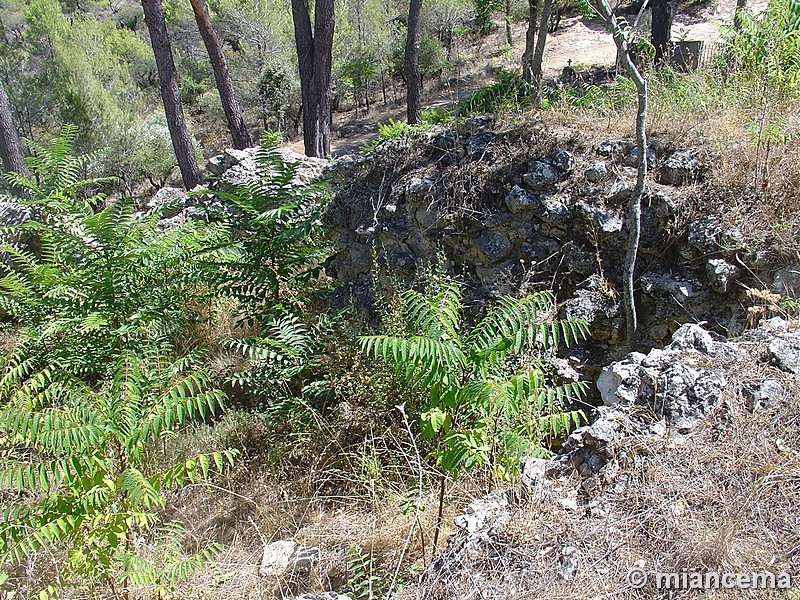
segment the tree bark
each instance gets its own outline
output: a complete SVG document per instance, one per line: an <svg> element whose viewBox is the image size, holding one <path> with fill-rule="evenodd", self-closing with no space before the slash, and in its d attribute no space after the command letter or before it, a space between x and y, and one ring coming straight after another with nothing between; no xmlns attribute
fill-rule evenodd
<svg viewBox="0 0 800 600"><path fill-rule="evenodd" d="M6 172L14 172L28 176L30 172L23 158L23 146L14 122L11 106L2 82L0 82L0 155Z"/></svg>
<svg viewBox="0 0 800 600"><path fill-rule="evenodd" d="M252 142L244 121L239 104L236 99L220 40L212 24L208 8L205 0L190 0L198 27L209 57L217 88L235 149L243 149L251 146Z"/></svg>
<svg viewBox="0 0 800 600"><path fill-rule="evenodd" d="M522 59L522 76L524 81L530 84L534 82L532 70L533 57L535 50L537 29L539 25L539 20L540 0L528 0L528 25L526 33L526 44Z"/></svg>
<svg viewBox="0 0 800 600"><path fill-rule="evenodd" d="M407 86L407 122L411 125L419 124L421 112L420 104L421 78L419 70L419 24L422 5L422 0L411 0L409 7L408 27L405 51L405 70Z"/></svg>
<svg viewBox="0 0 800 600"><path fill-rule="evenodd" d="M631 351L634 347L638 323L634 295L634 277L640 238L641 220L641 201L644 194L648 168L647 161L646 121L647 115L647 82L634 64L629 53L628 43L616 17L606 0L599 0L599 11L611 30L623 67L637 88L637 108L636 131L638 156L637 165L637 181L631 197L626 216L626 224L629 234L624 268L623 295L626 318L626 348Z"/></svg>
<svg viewBox="0 0 800 600"><path fill-rule="evenodd" d="M652 14L651 29L651 42L655 49L655 65L662 66L668 63L671 58L671 30L673 18L673 6L671 0L652 0L651 5Z"/></svg>
<svg viewBox="0 0 800 600"><path fill-rule="evenodd" d="M315 7L314 29L312 30L308 0L292 0L292 11L303 107L303 131L305 152L307 156L318 157L330 156L331 88L332 48L334 28L334 0L317 0Z"/></svg>
<svg viewBox="0 0 800 600"><path fill-rule="evenodd" d="M513 47L513 42L511 20L511 12L512 0L506 0L505 7L505 21L506 37L506 41L508 45Z"/></svg>
<svg viewBox="0 0 800 600"><path fill-rule="evenodd" d="M536 99L537 107L540 107L542 102L543 68L543 58L549 27L550 18L554 4L554 0L544 0L541 14L534 55L532 59L531 68L532 82L536 87Z"/></svg>
<svg viewBox="0 0 800 600"><path fill-rule="evenodd" d="M194 149L188 129L180 99L177 76L168 33L166 28L161 0L141 0L158 71L160 89L169 131L184 185L188 189L192 189L202 182L203 178L194 154Z"/></svg>

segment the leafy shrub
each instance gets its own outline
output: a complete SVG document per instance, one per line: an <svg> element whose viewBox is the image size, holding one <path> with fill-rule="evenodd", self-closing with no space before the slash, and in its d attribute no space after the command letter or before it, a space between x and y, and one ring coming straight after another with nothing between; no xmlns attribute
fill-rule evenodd
<svg viewBox="0 0 800 600"><path fill-rule="evenodd" d="M551 436L563 435L584 418L581 412L566 409L566 401L581 395L585 387L583 383L555 384L541 358L543 352L580 339L587 334L587 324L579 320L558 321L552 318L553 296L546 292L518 299L506 297L474 327L466 328L461 312L461 289L456 283L446 281L428 295L411 289L400 294L401 315L406 329L406 334L366 336L361 338L362 351L394 366L408 382L427 392L428 402L418 412L422 433L436 442L433 454L442 468L452 473L489 463L502 477L512 473L522 455L543 452L541 444Z"/></svg>
<svg viewBox="0 0 800 600"><path fill-rule="evenodd" d="M496 113L508 110L528 109L532 107L535 90L533 86L523 80L521 76L515 73L499 70L496 83L484 87L463 100L459 104L459 115Z"/></svg>
<svg viewBox="0 0 800 600"><path fill-rule="evenodd" d="M739 12L741 27L726 30L726 43L728 51L732 57L734 66L739 68L742 73L757 80L765 80L784 93L795 94L800 90L800 2L796 0L770 0L766 12L755 14L745 10Z"/></svg>
<svg viewBox="0 0 800 600"><path fill-rule="evenodd" d="M75 128L68 128L47 147L34 147L34 155L26 160L34 177L10 176L17 187L27 188L29 200L13 199L34 209L28 222L3 229L33 234L40 248L35 252L17 242L1 245L8 261L1 265L0 306L21 326L16 341L0 367L0 488L16 497L5 509L0 534L0 565L18 562L43 549L58 549L53 555L63 557L55 584L93 587L96 582L111 584L121 576L126 586L137 577L147 579L133 548L133 537L156 527L168 487L207 476L211 467L222 468L236 453L227 451L197 456L153 471L145 457L149 448L162 437L197 417L205 417L222 408L224 394L215 388L210 375L197 367L197 356L181 356L172 338L192 316L184 302L194 295L203 278L200 254L220 241L218 231L191 224L164 230L157 214L136 216L129 200L119 199L104 206L103 195L85 195L82 189L98 182L79 178L91 156L72 156ZM211 555L203 552L185 560L174 552L165 553L170 558L154 586L169 587L168 574L185 575Z"/></svg>
<svg viewBox="0 0 800 600"><path fill-rule="evenodd" d="M131 185L146 179L156 188L162 188L177 164L169 130L164 119L164 114L154 114L130 127L122 138L120 151L113 158L115 168L122 171L122 178ZM199 146L195 144L195 155L200 153Z"/></svg>
<svg viewBox="0 0 800 600"><path fill-rule="evenodd" d="M105 198L100 194L84 197L81 190L100 181L80 179L80 174L93 155L73 156L70 151L76 130L69 127L46 148L34 147L34 155L27 160L34 177L12 176L15 186L28 190L30 201L15 200L35 207L34 217L23 224L3 228L9 233L21 232L37 240L38 253L20 244L3 244L1 250L9 255L9 265L0 265L0 308L24 326L23 342L12 352L10 360L29 365L57 364L81 377L104 378L120 351L136 349L141 343L167 344L192 317L186 306L205 278L200 254L207 246L220 244L222 231L191 222L164 231L157 212L138 217L130 200L122 198L101 208Z"/></svg>
<svg viewBox="0 0 800 600"><path fill-rule="evenodd" d="M383 141L401 138L407 138L411 137L417 132L426 127L424 124L413 126L404 121L396 121L389 119L388 123L378 123L378 137L374 140L361 146L359 150L363 155L372 151Z"/></svg>
<svg viewBox="0 0 800 600"><path fill-rule="evenodd" d="M203 191L193 195L216 195L231 204L236 210L229 215L227 225L236 233L225 257L215 264L214 284L219 292L238 301L244 321L250 324L259 324L302 307L303 303L314 298L319 288L317 284L322 261L329 253L323 239L320 215L328 193L322 184L304 184L296 181L298 164L286 163L274 149L261 147L256 154L256 178L237 184L231 192Z"/></svg>

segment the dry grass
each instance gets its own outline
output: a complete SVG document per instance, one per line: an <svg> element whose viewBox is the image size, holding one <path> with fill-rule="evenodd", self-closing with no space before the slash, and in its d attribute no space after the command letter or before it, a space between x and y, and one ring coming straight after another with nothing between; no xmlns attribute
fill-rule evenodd
<svg viewBox="0 0 800 600"><path fill-rule="evenodd" d="M793 573L797 586L800 533L800 380L752 361L762 350L756 343L749 358L723 367L731 384L722 411L688 435L669 438L650 434L626 436L613 450L621 469L605 493L590 499L582 494L578 476L558 481L557 486L511 510L508 522L497 529L481 552L460 563L456 558L440 572L442 578L408 594L407 598L546 598L551 599L668 597L669 593L655 588L652 581L641 590L633 590L626 580L629 569L642 563L647 572ZM750 413L742 390L767 378L780 378L789 392L765 409ZM571 578L561 575L563 549L574 547L577 567ZM768 591L714 593L713 597L772 597ZM577 507L565 507L560 501L566 498L577 499Z"/></svg>
<svg viewBox="0 0 800 600"><path fill-rule="evenodd" d="M215 542L224 545L217 562L182 586L176 597L234 600L280 598L307 591L352 589L372 577L375 589L385 592L395 580L395 590L412 579L430 563L437 511L436 472L423 465L421 496L417 456L405 432L394 428L362 430L363 422L352 432L339 420L337 431L321 423L319 433L284 441L259 427L257 415L235 411L213 428L200 428L168 451L171 456L227 445L238 445L244 453L236 469L211 484L188 485L171 498L168 517L189 525L188 550ZM309 572L290 572L281 577L262 577L258 572L264 545L279 540L293 540L303 545L319 547L319 559ZM473 498L486 492L486 483L478 476L448 484L440 549L451 532L453 517ZM355 564L354 552L366 557L368 572ZM411 501L422 508L418 511L410 505Z"/></svg>

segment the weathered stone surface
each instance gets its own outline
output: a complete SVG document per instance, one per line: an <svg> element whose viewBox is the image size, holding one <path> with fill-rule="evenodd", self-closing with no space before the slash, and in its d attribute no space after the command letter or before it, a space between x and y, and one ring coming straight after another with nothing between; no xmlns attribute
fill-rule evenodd
<svg viewBox="0 0 800 600"><path fill-rule="evenodd" d="M701 176L705 166L699 157L699 152L694 149L679 149L669 156L662 166L660 172L661 178L661 182L670 185L679 186L698 181Z"/></svg>
<svg viewBox="0 0 800 600"><path fill-rule="evenodd" d="M588 167L584 173L586 180L592 183L597 183L605 179L608 174L608 170L605 161L599 161Z"/></svg>
<svg viewBox="0 0 800 600"><path fill-rule="evenodd" d="M320 550L315 547L306 547L289 540L283 540L264 545L259 573L262 577L278 577L289 572L308 571L317 559Z"/></svg>
<svg viewBox="0 0 800 600"><path fill-rule="evenodd" d="M770 353L774 364L784 370L796 374L800 374L800 334L785 334L776 338L769 344L768 349Z"/></svg>
<svg viewBox="0 0 800 600"><path fill-rule="evenodd" d="M639 151L637 146L632 146L625 154L623 160L623 164L628 167L636 167L638 164ZM651 168L656 165L657 155L656 149L652 147L648 147L646 151L647 163L648 167Z"/></svg>
<svg viewBox="0 0 800 600"><path fill-rule="evenodd" d="M662 415L673 425L682 429L690 429L720 404L720 397L728 382L719 370L704 366L708 356L720 356L725 352L733 352L722 342L715 341L712 335L696 325L687 324L678 329L673 336L673 342L663 350L652 350L649 354L631 353L624 360L613 363L604 368L596 384L605 405L614 405L620 403L629 406L637 405L646 407L658 415Z"/></svg>
<svg viewBox="0 0 800 600"><path fill-rule="evenodd" d="M559 179L559 175L555 168L547 162L541 161L532 161L529 165L528 172L523 175L523 180L528 187L534 191L540 191L550 189Z"/></svg>
<svg viewBox="0 0 800 600"><path fill-rule="evenodd" d="M486 230L477 235L476 244L478 248L483 254L487 258L492 261L498 261L507 257L512 249L512 245L508 238L503 233L492 230Z"/></svg>
<svg viewBox="0 0 800 600"><path fill-rule="evenodd" d="M712 289L719 293L727 293L730 289L740 271L738 267L723 259L716 258L707 260L707 277Z"/></svg>
<svg viewBox="0 0 800 600"><path fill-rule="evenodd" d="M541 200L538 193L529 191L518 185L515 185L508 194L505 199L506 207L514 214L518 214L541 206Z"/></svg>
<svg viewBox="0 0 800 600"><path fill-rule="evenodd" d="M573 171L575 164L575 159L572 153L563 149L556 149L548 161L563 174L568 174Z"/></svg>

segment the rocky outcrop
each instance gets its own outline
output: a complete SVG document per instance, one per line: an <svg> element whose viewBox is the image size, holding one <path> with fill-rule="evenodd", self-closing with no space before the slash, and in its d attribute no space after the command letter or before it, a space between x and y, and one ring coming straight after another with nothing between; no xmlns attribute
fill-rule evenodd
<svg viewBox="0 0 800 600"><path fill-rule="evenodd" d="M659 560L666 560L654 529L653 510L677 532L683 517L695 523L702 518L718 518L715 506L708 507L709 515L699 516L708 502L697 489L708 486L716 502L722 502L711 478L730 483L726 460L734 471L741 470L736 457L713 445L722 443L719 424L740 428L766 410L796 418L799 409L787 396L787 386L795 377L793 353L783 349L800 347L800 329L792 329L782 319L774 319L730 342L694 324L679 327L668 346L645 355L634 353L604 369L597 383L606 404L596 409L590 424L574 431L551 459L527 457L521 463L519 488L495 493L470 503L454 521L456 532L426 573L417 597L442 598L466 598L478 588L485 598L500 599L520 595L570 597L554 593L553 588L580 575L598 585L624 585L624 572L653 547ZM787 468L796 473L796 450L787 447L783 438L756 440L744 438L777 455L768 460L789 461ZM741 483L754 511L764 511L756 491L773 489L769 482L758 488L755 474L743 473ZM691 480L684 463L664 457L673 451L692 463L708 481ZM659 493L658 505L637 505L636 494ZM767 560L774 560L778 551L773 538L768 545ZM628 519L648 533L639 542ZM630 561L610 580L610 571L622 561ZM787 551L798 541L789 535ZM760 424L755 426L761 435L769 435ZM800 499L796 493L786 506ZM732 433L734 444L743 441ZM686 502L692 503L692 512L687 512ZM770 464L767 473L779 468ZM595 536L596 547L587 538Z"/></svg>
<svg viewBox="0 0 800 600"><path fill-rule="evenodd" d="M365 319L371 316L374 281L413 284L421 266L442 251L450 268L469 285L470 301L481 301L509 293L545 288L554 289L568 314L588 319L599 356L617 343L623 324L618 297L627 238L623 215L635 181L635 152L628 142L612 140L588 148L579 140L517 130L499 131L490 120L473 120L458 131L435 128L417 138L384 141L371 154L338 158L327 171L336 192L325 217L337 250L326 264L327 273L340 284L331 300L336 308L352 304ZM701 182L708 165L695 149L666 149L655 145L647 150L659 183L649 182L642 209L642 231L637 288L641 348L662 346L679 326L702 319L720 333L741 333L748 318L745 288L767 280L781 293L790 292L792 277L777 278L778 264L745 248L740 231L725 226L719 216L709 215L687 221L689 196L682 186Z"/></svg>

